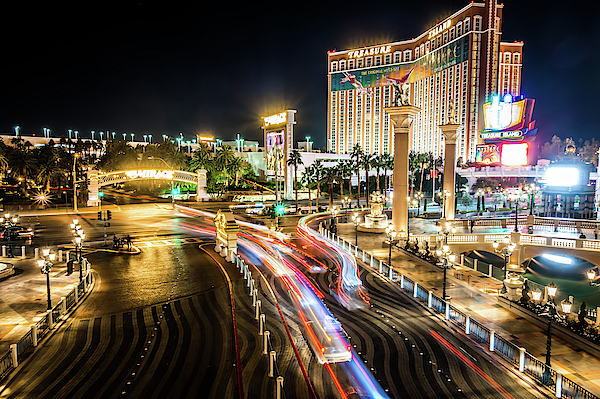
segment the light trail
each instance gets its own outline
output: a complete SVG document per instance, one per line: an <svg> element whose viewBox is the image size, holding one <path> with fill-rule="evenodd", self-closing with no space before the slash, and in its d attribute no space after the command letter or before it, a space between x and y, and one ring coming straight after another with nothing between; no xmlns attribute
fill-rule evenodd
<svg viewBox="0 0 600 399"><path fill-rule="evenodd" d="M462 361L467 366L471 369L477 374L492 387L497 391L504 397L508 399L516 399L509 393L491 377L469 359L462 353L435 331L429 329L430 334L439 342Z"/></svg>

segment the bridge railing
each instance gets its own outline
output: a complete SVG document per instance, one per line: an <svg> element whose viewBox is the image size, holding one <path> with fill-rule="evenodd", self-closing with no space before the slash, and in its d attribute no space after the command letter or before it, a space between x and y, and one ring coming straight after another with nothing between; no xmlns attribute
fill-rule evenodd
<svg viewBox="0 0 600 399"><path fill-rule="evenodd" d="M73 300L67 300L63 299L51 309L46 312L38 322L34 324L28 332L15 344L11 344L8 351L0 355L0 382L4 380L12 371L18 367L19 363L30 349L37 346L39 341L51 331L52 331L59 321L67 317L67 312L83 299L90 290L93 282L93 276L89 267L89 263L84 257L84 263L87 268L86 274L81 282L77 283L73 290L68 294L66 298L73 298Z"/></svg>
<svg viewBox="0 0 600 399"><path fill-rule="evenodd" d="M372 269L374 273L378 273L400 287L398 288L418 302L423 304L435 314L439 315L481 344L488 352L510 363L522 373L529 375L539 384L549 389L556 397L573 398L600 399L595 395L539 360L528 352L523 347L519 347L499 335L457 308L450 303L437 296L430 290L406 276L395 271L387 264L377 259L371 254L357 247L326 229L321 227L320 233L338 243L352 255Z"/></svg>

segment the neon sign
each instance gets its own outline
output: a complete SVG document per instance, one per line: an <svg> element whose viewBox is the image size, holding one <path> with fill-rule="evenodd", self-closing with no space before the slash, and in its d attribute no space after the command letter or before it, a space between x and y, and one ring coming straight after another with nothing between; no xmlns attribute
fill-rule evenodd
<svg viewBox="0 0 600 399"><path fill-rule="evenodd" d="M520 131L509 131L487 132L483 132L480 134L480 138L485 139L509 139L520 138L523 136L523 132L519 130Z"/></svg>
<svg viewBox="0 0 600 399"><path fill-rule="evenodd" d="M133 170L129 171L126 171L125 174L128 178L133 179L137 178L158 179L173 179L174 171L164 170Z"/></svg>
<svg viewBox="0 0 600 399"><path fill-rule="evenodd" d="M431 30L429 31L428 38L430 39L435 36L449 28L451 25L452 20L448 20L444 22L444 23L437 26Z"/></svg>
<svg viewBox="0 0 600 399"><path fill-rule="evenodd" d="M498 131L505 130L520 124L523 120L526 102L525 100L514 102L513 101L512 95L508 94L504 96L502 103L498 96L494 96L492 102L490 102L483 104L484 122L485 130L489 130Z"/></svg>
<svg viewBox="0 0 600 399"><path fill-rule="evenodd" d="M283 112L273 115L262 118L264 119L265 127L267 127L273 125L278 125L287 122L287 113L288 112L284 111Z"/></svg>
<svg viewBox="0 0 600 399"><path fill-rule="evenodd" d="M528 164L528 143L521 143L517 144L503 144L501 148L501 164L505 166L519 166Z"/></svg>
<svg viewBox="0 0 600 399"><path fill-rule="evenodd" d="M364 49L351 51L348 54L348 58L359 58L365 56L390 53L391 49L391 45L387 45L385 46L381 46L368 49Z"/></svg>

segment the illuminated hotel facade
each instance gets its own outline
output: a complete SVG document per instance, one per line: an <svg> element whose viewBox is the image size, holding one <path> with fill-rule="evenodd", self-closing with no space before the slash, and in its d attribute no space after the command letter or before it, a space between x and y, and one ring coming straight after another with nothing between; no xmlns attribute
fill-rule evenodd
<svg viewBox="0 0 600 399"><path fill-rule="evenodd" d="M394 146L391 121L384 108L392 105L396 88L392 83L408 75L410 103L422 109L413 119L411 143L413 152L431 152L436 156L443 156L443 135L438 125L448 123L448 110L450 103L454 102L455 120L459 124L456 155L466 161L475 159L477 144L482 142L478 135L483 128L482 105L494 95L510 93L516 96L520 95L523 42L505 43L500 41L503 5L493 0L472 2L414 39L361 48L328 53L328 151L348 154L357 143L365 151L372 154L393 153Z"/></svg>

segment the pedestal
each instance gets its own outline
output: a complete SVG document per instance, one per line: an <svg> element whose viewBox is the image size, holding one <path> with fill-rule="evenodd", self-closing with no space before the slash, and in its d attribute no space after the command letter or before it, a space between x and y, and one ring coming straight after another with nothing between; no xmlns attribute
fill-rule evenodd
<svg viewBox="0 0 600 399"><path fill-rule="evenodd" d="M399 232L408 232L408 204L407 200L408 192L408 177L409 173L408 162L408 158L411 140L410 131L410 117L414 116L420 111L419 107L408 105L407 106L389 107L383 109L390 115L390 119L394 128L394 155L393 188L392 223L394 231Z"/></svg>
<svg viewBox="0 0 600 399"><path fill-rule="evenodd" d="M208 201L209 199L205 189L207 182L207 171L204 169L201 169L197 170L197 180L196 201L199 202L204 201Z"/></svg>
<svg viewBox="0 0 600 399"><path fill-rule="evenodd" d="M439 126L445 138L444 157L444 171L443 186L444 190L448 192L444 202L444 210L445 218L449 220L455 220L455 196L456 152L456 145L457 129L461 126L457 124L447 124Z"/></svg>

